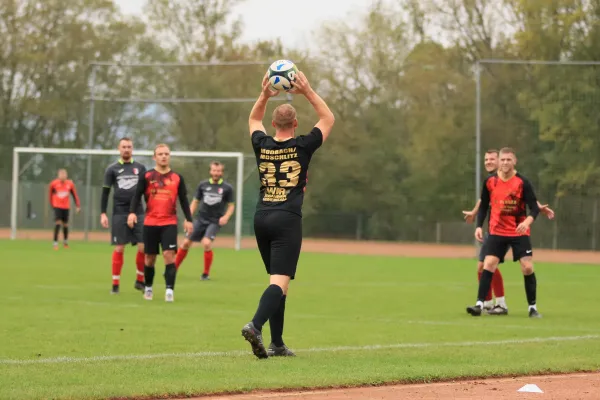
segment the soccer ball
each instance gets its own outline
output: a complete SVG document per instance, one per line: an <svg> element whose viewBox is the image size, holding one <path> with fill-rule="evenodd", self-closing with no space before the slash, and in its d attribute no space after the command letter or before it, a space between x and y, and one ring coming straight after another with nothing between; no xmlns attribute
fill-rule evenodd
<svg viewBox="0 0 600 400"><path fill-rule="evenodd" d="M276 90L280 90L287 91L293 88L291 82L295 81L298 70L296 66L292 61L286 60L277 60L271 64L268 70L268 78L272 88Z"/></svg>

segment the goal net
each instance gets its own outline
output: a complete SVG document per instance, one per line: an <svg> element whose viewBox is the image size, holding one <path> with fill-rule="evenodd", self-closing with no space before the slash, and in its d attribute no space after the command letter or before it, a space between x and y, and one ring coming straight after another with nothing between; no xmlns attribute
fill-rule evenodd
<svg viewBox="0 0 600 400"><path fill-rule="evenodd" d="M13 148L13 170L11 188L10 222L12 239L23 237L44 237L54 225L54 214L49 202L48 183L56 177L58 169L63 168L67 170L69 179L74 181L81 203L81 212L76 215L73 200L69 225L72 239L101 240L108 242L110 238L109 231L100 226L100 204L104 173L107 166L119 159L119 153L115 150L38 148ZM242 236L252 234L251 217L257 194L257 183L249 164L252 160L237 152L211 152L171 151L171 167L184 177L190 202L194 194L198 183L209 178L209 166L212 161L218 161L224 164L224 179L234 187L236 208L234 215L227 226L222 228L217 239L223 245L230 245L240 250ZM153 152L148 150L134 150L134 159L149 168L154 167ZM182 228L183 214L178 205L178 214ZM107 212L110 214L112 209L112 191Z"/></svg>

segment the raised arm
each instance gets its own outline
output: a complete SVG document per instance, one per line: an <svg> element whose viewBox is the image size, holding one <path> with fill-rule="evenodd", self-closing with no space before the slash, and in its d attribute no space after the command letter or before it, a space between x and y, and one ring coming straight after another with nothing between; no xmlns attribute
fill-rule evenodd
<svg viewBox="0 0 600 400"><path fill-rule="evenodd" d="M315 126L321 131L323 138L323 142L327 139L333 127L335 121L335 117L323 99L313 90L304 74L300 70L296 76L296 80L291 84L295 87L289 92L303 94L313 107L317 114L319 119Z"/></svg>
<svg viewBox="0 0 600 400"><path fill-rule="evenodd" d="M262 83L262 90L260 95L253 107L250 113L249 120L249 133L251 136L253 132L258 131L265 131L265 128L263 124L263 119L265 115L267 103L270 97L276 96L279 92L271 89L269 80L267 75L264 75Z"/></svg>

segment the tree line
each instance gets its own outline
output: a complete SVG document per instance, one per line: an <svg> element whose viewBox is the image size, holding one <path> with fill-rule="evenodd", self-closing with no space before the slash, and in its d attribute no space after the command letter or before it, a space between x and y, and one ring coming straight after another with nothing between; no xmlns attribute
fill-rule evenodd
<svg viewBox="0 0 600 400"><path fill-rule="evenodd" d="M460 219L460 210L470 207L474 201L475 125L475 70L478 59L600 61L600 0L415 0L377 1L354 21L341 16L314 33L315 47L309 51L291 48L276 40L242 43L243 22L231 14L239 0L148 0L141 16L124 15L112 0L5 0L0 3L0 156L9 161L14 146L86 147L89 128L89 89L92 61L144 62L249 61L288 58L299 64L336 114L336 126L327 147L316 154L311 173L305 213L324 217L310 220L309 229L324 230L340 215L361 216L367 238L406 239L406 226ZM533 181L541 198L560 207L570 197L599 197L600 185L599 99L600 66L480 63L482 148L510 146L518 149L519 169ZM113 148L119 135L133 136L137 147L149 147L158 140L171 143L176 150L252 152L245 132L250 103L201 103L167 104L95 102L93 147ZM141 68L103 67L96 69L95 96L111 98L256 98L266 66L221 67ZM307 103L295 97L301 127L308 130L315 118ZM57 166L49 165L42 170L28 169L26 179L45 181ZM11 162L0 163L0 179L10 180ZM74 159L75 169L85 171L85 160ZM94 179L99 181L103 171L94 169Z"/></svg>

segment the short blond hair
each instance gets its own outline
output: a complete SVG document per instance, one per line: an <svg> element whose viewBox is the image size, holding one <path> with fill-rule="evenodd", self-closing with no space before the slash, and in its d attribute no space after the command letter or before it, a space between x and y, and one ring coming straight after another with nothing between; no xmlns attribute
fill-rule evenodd
<svg viewBox="0 0 600 400"><path fill-rule="evenodd" d="M289 129L293 127L293 124L296 119L296 110L292 105L288 104L282 104L275 108L273 112L272 119L277 129Z"/></svg>
<svg viewBox="0 0 600 400"><path fill-rule="evenodd" d="M169 150L170 150L169 146L167 144L161 143L156 145L154 151L154 155L156 155L156 152L158 148L165 147Z"/></svg>
<svg viewBox="0 0 600 400"><path fill-rule="evenodd" d="M500 150L500 154L513 154L516 158L516 153L514 149L510 147L505 147Z"/></svg>

